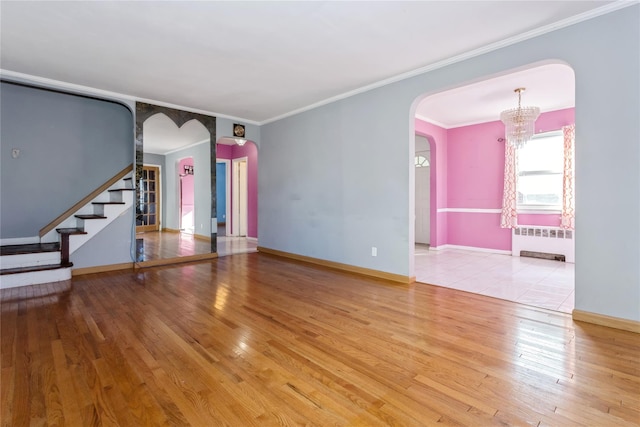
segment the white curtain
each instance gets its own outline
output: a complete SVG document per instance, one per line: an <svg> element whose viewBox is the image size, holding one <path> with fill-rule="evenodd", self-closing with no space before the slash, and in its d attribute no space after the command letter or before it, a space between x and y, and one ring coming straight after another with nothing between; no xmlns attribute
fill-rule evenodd
<svg viewBox="0 0 640 427"><path fill-rule="evenodd" d="M563 201L561 219L561 228L573 230L575 226L575 191L574 187L575 175L574 165L575 153L575 124L563 127L564 143L564 157L563 180Z"/></svg>
<svg viewBox="0 0 640 427"><path fill-rule="evenodd" d="M504 182L503 203L501 215L501 228L517 228L517 149L507 141L505 143L505 155Z"/></svg>

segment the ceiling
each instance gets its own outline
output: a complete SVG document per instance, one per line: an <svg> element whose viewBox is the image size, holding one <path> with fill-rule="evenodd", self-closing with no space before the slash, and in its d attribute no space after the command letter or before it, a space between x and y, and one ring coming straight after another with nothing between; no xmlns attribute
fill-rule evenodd
<svg viewBox="0 0 640 427"><path fill-rule="evenodd" d="M569 66L561 64L548 64L486 80L428 96L417 107L416 116L446 128L458 127L473 124L499 120L500 112L509 109L516 108L518 104L518 95L513 90L524 87L526 91L522 92L522 106L538 106L542 112L552 111L575 106L575 83L574 72Z"/></svg>
<svg viewBox="0 0 640 427"><path fill-rule="evenodd" d="M470 56L491 45L498 46L631 4L607 1L557 1L519 1L327 2L323 1L271 2L216 1L68 2L1 2L0 63L4 77L34 76L98 89L145 101L261 124L328 101L419 73L449 61ZM512 89L521 84L528 87L523 103L541 104L560 92L573 96L560 81L574 78L566 73L557 81L556 68L501 80L497 79L472 87L473 96L453 92L451 99L439 94L419 108L418 115L427 116L446 126L477 121L476 117L464 111L495 106L489 115L494 118L501 109L514 107L517 101ZM573 99L553 100L557 105L568 105ZM437 99L439 109L432 108Z"/></svg>

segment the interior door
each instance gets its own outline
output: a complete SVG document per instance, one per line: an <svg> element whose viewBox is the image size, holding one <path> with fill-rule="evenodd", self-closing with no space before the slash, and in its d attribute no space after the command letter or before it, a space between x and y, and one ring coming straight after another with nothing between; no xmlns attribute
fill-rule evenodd
<svg viewBox="0 0 640 427"><path fill-rule="evenodd" d="M427 151L416 152L415 187L415 243L430 244L430 152Z"/></svg>
<svg viewBox="0 0 640 427"><path fill-rule="evenodd" d="M154 231L158 231L160 220L159 216L160 208L160 190L159 186L160 178L160 174L159 167L155 166L149 166L145 165L142 169L142 173L139 179L140 196L140 211L137 215L136 226L136 232Z"/></svg>

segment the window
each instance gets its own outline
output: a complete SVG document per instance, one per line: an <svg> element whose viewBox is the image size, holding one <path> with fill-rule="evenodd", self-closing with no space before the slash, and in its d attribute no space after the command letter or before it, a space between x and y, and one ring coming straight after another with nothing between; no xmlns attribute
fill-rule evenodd
<svg viewBox="0 0 640 427"><path fill-rule="evenodd" d="M429 162L426 157L420 154L419 154L415 156L415 166L416 168L421 167L429 167Z"/></svg>
<svg viewBox="0 0 640 427"><path fill-rule="evenodd" d="M562 131L537 134L522 148L518 152L518 173L517 190L518 196L517 203L519 208L528 209L540 209L561 210L563 195L563 158L564 144Z"/></svg>

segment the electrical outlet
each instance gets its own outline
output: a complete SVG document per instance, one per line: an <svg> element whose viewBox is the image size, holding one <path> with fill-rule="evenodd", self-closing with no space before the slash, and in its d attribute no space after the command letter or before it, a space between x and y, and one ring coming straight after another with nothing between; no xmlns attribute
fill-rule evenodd
<svg viewBox="0 0 640 427"><path fill-rule="evenodd" d="M376 257L377 255L377 247L372 247L371 249L371 253L372 257Z"/></svg>
<svg viewBox="0 0 640 427"><path fill-rule="evenodd" d="M13 148L11 154L11 155L13 159L17 159L20 155L20 149L16 148Z"/></svg>

